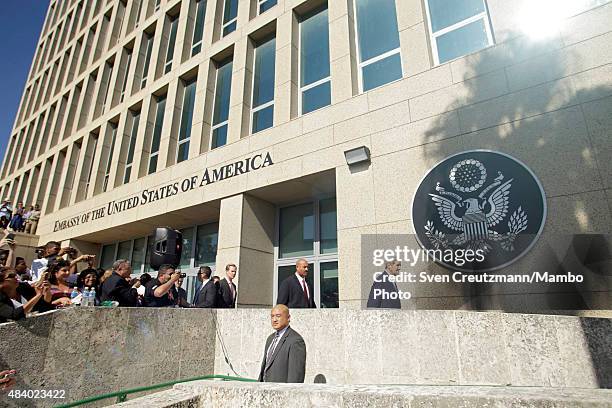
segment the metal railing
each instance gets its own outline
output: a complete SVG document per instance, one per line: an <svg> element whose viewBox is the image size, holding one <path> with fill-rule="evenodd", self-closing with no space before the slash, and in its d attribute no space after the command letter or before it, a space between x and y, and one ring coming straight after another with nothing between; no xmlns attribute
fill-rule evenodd
<svg viewBox="0 0 612 408"><path fill-rule="evenodd" d="M132 394L142 392L154 390L175 385L175 384L200 380L220 379L224 381L258 382L257 380L248 378L222 375L206 375L191 378L171 381L153 385L134 388L108 393L90 397L67 404L57 406L57 408L64 408L75 407L110 398L116 398L116 403L126 402L128 394Z"/></svg>

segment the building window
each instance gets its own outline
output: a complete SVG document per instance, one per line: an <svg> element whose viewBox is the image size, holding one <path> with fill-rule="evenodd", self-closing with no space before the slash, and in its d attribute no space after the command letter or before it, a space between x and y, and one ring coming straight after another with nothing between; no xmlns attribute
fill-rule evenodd
<svg viewBox="0 0 612 408"><path fill-rule="evenodd" d="M131 260L131 264L132 270L136 272L140 272L144 263L145 252L146 246L146 241L145 237L144 237L133 240L133 246Z"/></svg>
<svg viewBox="0 0 612 408"><path fill-rule="evenodd" d="M157 98L155 121L154 127L149 158L148 169L148 173L146 174L151 174L157 171L157 166L159 154L159 150L163 125L165 109L166 99L166 94Z"/></svg>
<svg viewBox="0 0 612 408"><path fill-rule="evenodd" d="M116 244L111 244L107 245L103 245L102 247L100 259L100 267L106 270L111 268L116 258L115 259Z"/></svg>
<svg viewBox="0 0 612 408"><path fill-rule="evenodd" d="M108 99L109 94L112 90L111 84L112 74L114 68L114 64L107 61L106 66L106 75L107 73L106 81L102 85L104 89L103 94L103 100L101 109L101 113L104 113ZM104 74L102 79L104 81Z"/></svg>
<svg viewBox="0 0 612 408"><path fill-rule="evenodd" d="M155 7L154 9L156 13L160 8L161 4L161 0L155 0Z"/></svg>
<svg viewBox="0 0 612 408"><path fill-rule="evenodd" d="M91 158L88 164L87 175L87 181L86 181L84 194L86 197L90 185L92 176L93 168L96 159L96 155L98 140L98 135L91 135L90 143L94 146L91 147Z"/></svg>
<svg viewBox="0 0 612 408"><path fill-rule="evenodd" d="M204 28L207 0L198 0L196 4L196 17L193 36L192 45L191 56L198 54L201 50Z"/></svg>
<svg viewBox="0 0 612 408"><path fill-rule="evenodd" d="M164 68L164 73L170 72L172 65L174 53L176 38L179 19L177 15L170 20L170 30L168 42L167 51Z"/></svg>
<svg viewBox="0 0 612 408"><path fill-rule="evenodd" d="M361 76L361 87L364 92L401 78L402 73L399 38L395 4L395 0L355 0L356 5L359 60L359 64Z"/></svg>
<svg viewBox="0 0 612 408"><path fill-rule="evenodd" d="M134 153L137 137L138 129L139 125L140 113L133 113L132 122L132 127L129 138L129 144L127 157L125 167L125 171L124 173L123 184L129 183L130 179L131 172L133 161Z"/></svg>
<svg viewBox="0 0 612 408"><path fill-rule="evenodd" d="M195 265L196 267L204 265L210 266L214 266L216 262L216 258L218 242L218 223L213 223L209 224L201 225L197 227L196 245L195 252Z"/></svg>
<svg viewBox="0 0 612 408"><path fill-rule="evenodd" d="M192 227L181 229L182 237L182 249L180 262L179 267L181 269L194 267L192 263L193 257L193 245L195 229Z"/></svg>
<svg viewBox="0 0 612 408"><path fill-rule="evenodd" d="M196 86L196 80L194 79L184 85L183 103L179 131L178 145L176 162L179 163L188 159L190 140L192 125L192 120L194 107Z"/></svg>
<svg viewBox="0 0 612 408"><path fill-rule="evenodd" d="M300 23L300 52L299 56L300 62L300 112L304 114L331 104L331 83L330 70L328 12L327 7L317 10L303 17Z"/></svg>
<svg viewBox="0 0 612 408"><path fill-rule="evenodd" d="M120 99L120 103L123 102L125 96L125 92L127 85L127 83L132 56L132 51L130 50L126 50L127 53L126 58L125 71L123 75L123 79L121 88Z"/></svg>
<svg viewBox="0 0 612 408"><path fill-rule="evenodd" d="M442 0L427 0L427 12L433 52L436 63L440 64L462 56L482 49L493 44L493 39L485 0L465 0L450 2Z"/></svg>
<svg viewBox="0 0 612 408"><path fill-rule="evenodd" d="M216 73L216 86L215 90L212 126L211 149L225 145L227 141L228 121L231 89L232 69L232 60L228 59L217 66Z"/></svg>
<svg viewBox="0 0 612 408"><path fill-rule="evenodd" d="M145 54L143 67L143 71L140 89L144 88L146 85L148 75L153 46L153 42L154 38L153 34L145 34Z"/></svg>
<svg viewBox="0 0 612 408"><path fill-rule="evenodd" d="M109 125L111 128L111 143L106 165L102 192L106 192L108 187L108 183L110 176L112 162L112 158L114 150L116 140L117 130L117 125L111 123Z"/></svg>
<svg viewBox="0 0 612 408"><path fill-rule="evenodd" d="M258 45L255 49L253 84L253 95L251 115L252 127L252 134L273 126L274 96L275 56L275 38L273 37Z"/></svg>
<svg viewBox="0 0 612 408"><path fill-rule="evenodd" d="M280 208L278 212L278 238L276 248L276 270L275 301L281 281L295 273L295 263L300 257L308 260L310 272L307 277L308 282L314 290L315 302L321 307L338 307L338 284L336 199L333 197L288 207Z"/></svg>
<svg viewBox="0 0 612 408"><path fill-rule="evenodd" d="M223 15L222 36L225 36L236 30L237 22L238 0L225 0Z"/></svg>
<svg viewBox="0 0 612 408"><path fill-rule="evenodd" d="M258 0L258 12L259 14L263 13L277 4L277 0Z"/></svg>

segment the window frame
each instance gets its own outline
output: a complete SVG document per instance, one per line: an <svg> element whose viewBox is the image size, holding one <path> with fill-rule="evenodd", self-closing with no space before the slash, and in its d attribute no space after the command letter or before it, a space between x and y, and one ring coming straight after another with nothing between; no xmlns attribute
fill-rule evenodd
<svg viewBox="0 0 612 408"><path fill-rule="evenodd" d="M255 72L256 56L258 47L270 41L275 40L274 54L276 51L276 33L272 36L266 37L266 39L254 47L253 60L253 65L251 83L251 103L249 127L249 134L255 134L267 129L274 127L274 114L273 117L273 121L271 126L256 132L253 131L253 125L255 113L256 113L271 106L273 107L275 103L275 82L273 85L273 96L272 100L257 106L258 107L253 107L254 102ZM274 55L275 59L274 66L274 75L276 75L276 55Z"/></svg>
<svg viewBox="0 0 612 408"><path fill-rule="evenodd" d="M271 8L279 4L277 0L257 0L257 15L260 15L264 13L269 10L269 9L262 11L261 10L261 6L270 1L275 1L277 2L270 7Z"/></svg>
<svg viewBox="0 0 612 408"><path fill-rule="evenodd" d="M184 117L183 118L184 111L186 107L185 102L187 91L189 86L194 86L193 95L193 105L191 109L190 115L193 126L193 118L195 107L195 96L197 92L197 78L193 78L187 81L183 80L183 97L181 110L180 114L178 131L177 138L177 142L175 159L175 163L180 163L180 162L189 160L189 150L187 150L187 158L179 162L179 154L181 145L186 144L189 146L191 137L191 127L188 131L188 137L180 140L182 126Z"/></svg>
<svg viewBox="0 0 612 408"><path fill-rule="evenodd" d="M272 305L278 297L279 273L279 267L286 266L294 266L298 259L305 259L309 264L313 263L313 272L312 270L314 298L317 308L321 308L321 288L320 284L321 276L321 264L331 262L338 262L338 258L339 252L323 254L320 247L320 202L323 200L333 198L337 199L337 195L331 194L327 195L323 195L304 200L294 202L276 207L275 212L274 258L274 265L273 294ZM313 251L312 255L281 258L279 260L280 246L280 215L282 209L309 203L313 205ZM337 219L337 208L336 210L336 221Z"/></svg>
<svg viewBox="0 0 612 408"><path fill-rule="evenodd" d="M332 105L331 96L331 55L329 55L329 63L330 67L328 76L312 83L304 86L301 85L302 74L301 70L302 54L301 50L302 40L302 23L309 18L313 17L324 10L328 11L327 27L328 31L328 40L329 38L329 10L328 5L324 8L316 9L306 13L309 17L305 19L300 15L298 19L298 48L297 46L298 57L297 66L299 71L298 74L298 117L311 113L326 107ZM303 94L304 92L323 84L327 82L330 82L330 104L326 105L303 114ZM318 12L313 12L318 9ZM328 50L330 47L328 43Z"/></svg>
<svg viewBox="0 0 612 408"><path fill-rule="evenodd" d="M176 49L176 41L178 33L179 15L177 15L172 17L170 21L169 34L168 41L166 49L166 54L163 72L165 74L169 73L172 69L173 62ZM169 52L172 47L172 53Z"/></svg>
<svg viewBox="0 0 612 408"><path fill-rule="evenodd" d="M132 52L127 52L126 70L125 71L124 77L122 82L122 86L120 94L120 99L119 103L123 103L127 86L128 77L131 63L133 51L132 49ZM130 51L128 50L126 49L126 51Z"/></svg>
<svg viewBox="0 0 612 408"><path fill-rule="evenodd" d="M149 74L150 69L150 65L152 54L153 49L154 33L149 34L147 33L143 33L146 39L146 43L145 47L146 47L143 64L143 71L140 83L140 89L142 90L146 85Z"/></svg>
<svg viewBox="0 0 612 408"><path fill-rule="evenodd" d="M130 132L128 148L124 170L123 182L122 185L129 183L131 178L131 171L134 163L134 159L133 155L135 151L138 131L139 131L139 124L141 112L132 113L132 124ZM132 151L132 157L130 157L130 151ZM135 148L132 150L132 146Z"/></svg>
<svg viewBox="0 0 612 408"><path fill-rule="evenodd" d="M403 60L401 57L401 44L396 48L362 62L360 61L361 57L360 37L359 35L357 9L357 0L353 0L353 5L355 13L353 20L355 36L356 55L358 66L358 75L359 93L368 92L386 85L400 80L404 78L404 65ZM367 66L392 56L399 53L400 61L401 77L365 91L364 90L364 84L363 69ZM394 2L395 8L396 18L397 20L397 2ZM398 32L398 41L399 39L399 30Z"/></svg>
<svg viewBox="0 0 612 408"><path fill-rule="evenodd" d="M431 0L425 0L424 6L425 8L427 19L426 23L430 40L431 48L434 60L434 66L436 66L447 63L466 56L472 53L482 51L482 50L495 45L491 24L487 0L481 0L484 5L484 11L480 13L444 28L433 33L429 2ZM441 63L440 61L436 38L477 21L482 19L485 23L485 28L487 36L488 44L480 50L467 53Z"/></svg>
<svg viewBox="0 0 612 408"><path fill-rule="evenodd" d="M147 165L147 175L149 175L157 172L158 162L156 162L155 171L151 172L150 170L151 166L151 162L153 158L159 158L159 145L155 152L152 152L154 140L155 140L155 133L157 125L157 120L159 109L159 105L163 96L164 106L162 118L162 124L161 126L163 130L163 126L165 119L165 110L167 99L167 94L156 97L155 117L153 125L153 132L151 136L151 143L149 151L149 157ZM161 134L160 136L160 144L161 142Z"/></svg>
<svg viewBox="0 0 612 408"><path fill-rule="evenodd" d="M227 145L227 137L225 144L213 147L213 139L214 131L219 128L224 126L228 126L229 131L229 108L228 111L228 117L226 120L214 125L215 107L215 103L218 96L217 93L218 77L220 69L228 63L232 63L232 71L233 69L233 55L220 63L216 63L215 70L215 79L214 83L215 91L213 96L212 107L211 126L209 146L209 151ZM230 99L231 97L231 84L230 86ZM230 80L231 82L231 75ZM231 108L231 102L230 105Z"/></svg>
<svg viewBox="0 0 612 408"><path fill-rule="evenodd" d="M221 38L223 38L232 33L236 31L237 28L238 12L235 17L230 20L226 22L224 21L225 17L225 11L229 1L230 2L234 0L224 0L224 5L222 11L223 14L221 20L222 24L221 25ZM236 22L236 28L235 28L231 31L227 33L225 33L225 28Z"/></svg>
<svg viewBox="0 0 612 408"><path fill-rule="evenodd" d="M108 183L110 179L111 168L112 164L113 151L115 147L116 140L118 128L118 124L110 123L112 135L111 140L111 144L107 160L104 177L103 181L102 192L107 192L108 188Z"/></svg>
<svg viewBox="0 0 612 408"><path fill-rule="evenodd" d="M194 23L194 27L192 36L190 56L193 57L202 51L203 40L204 36L205 24L206 14L207 0L196 0L196 6ZM199 16L199 9L202 5L202 3L205 3L204 6L202 26L202 34L200 40L194 43L197 25L197 21ZM197 51L194 50L199 47Z"/></svg>

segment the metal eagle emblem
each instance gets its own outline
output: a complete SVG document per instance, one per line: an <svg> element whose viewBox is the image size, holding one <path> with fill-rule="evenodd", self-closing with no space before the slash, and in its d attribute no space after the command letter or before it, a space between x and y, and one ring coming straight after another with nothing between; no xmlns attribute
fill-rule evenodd
<svg viewBox="0 0 612 408"><path fill-rule="evenodd" d="M515 159L501 153L485 151L470 151L447 158L432 169L419 186L413 202L413 220L419 241L426 249L445 250L468 249L481 251L488 256L482 265L470 265L469 270L491 270L507 265L517 259L531 247L542 229L546 210L543 190L532 172ZM448 267L462 269L451 263Z"/></svg>

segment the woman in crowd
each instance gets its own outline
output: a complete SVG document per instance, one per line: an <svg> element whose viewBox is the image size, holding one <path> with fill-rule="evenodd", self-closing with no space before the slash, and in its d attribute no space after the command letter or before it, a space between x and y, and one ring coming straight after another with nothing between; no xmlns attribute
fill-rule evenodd
<svg viewBox="0 0 612 408"><path fill-rule="evenodd" d="M52 304L56 307L63 307L71 304L70 297L73 289L68 282L68 278L70 275L70 262L66 261L62 259L58 259L57 261L50 263L48 267L49 279L49 283L51 284Z"/></svg>
<svg viewBox="0 0 612 408"><path fill-rule="evenodd" d="M100 304L99 298L100 292L98 282L97 270L93 268L87 268L80 272L77 280L77 284L78 290L83 294L86 287L91 290L93 288L95 291L95 304L96 306Z"/></svg>
<svg viewBox="0 0 612 408"><path fill-rule="evenodd" d="M14 268L8 267L2 267L0 270L0 323L5 322L9 319L14 320L24 319L31 310L44 311L53 309L51 303L52 297L49 282L45 281L40 281L31 287L28 283L17 281L17 272Z"/></svg>

